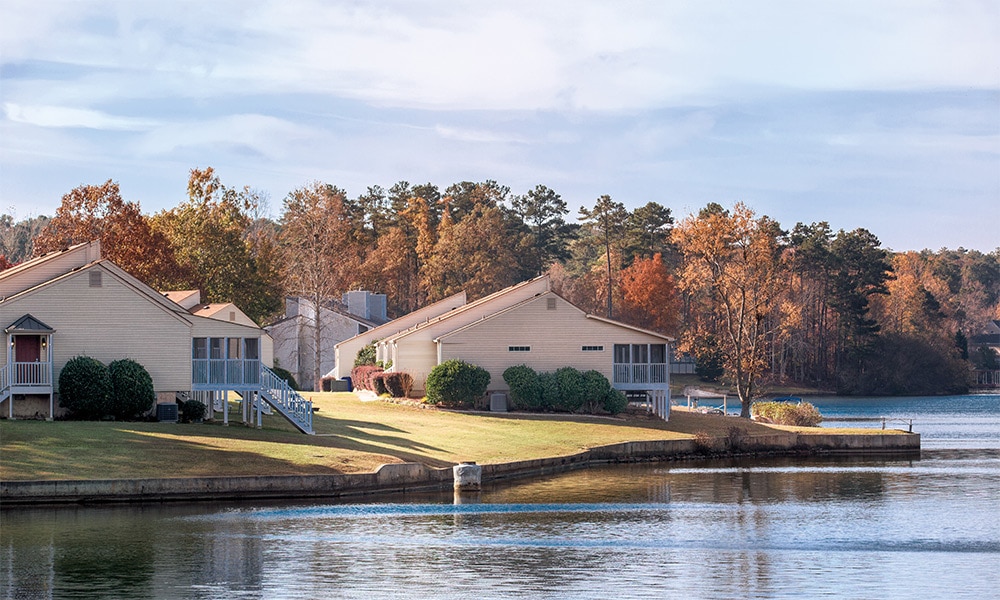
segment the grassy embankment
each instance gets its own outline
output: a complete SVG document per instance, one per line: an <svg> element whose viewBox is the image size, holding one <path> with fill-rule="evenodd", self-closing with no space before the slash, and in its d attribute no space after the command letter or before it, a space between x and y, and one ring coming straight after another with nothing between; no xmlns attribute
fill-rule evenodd
<svg viewBox="0 0 1000 600"><path fill-rule="evenodd" d="M467 459L486 464L571 454L593 447L627 441L691 438L697 433L723 437L736 424L752 435L774 433L779 428L723 417L674 410L669 423L641 415L619 418L555 415L463 413L376 401L363 403L352 394L310 394L319 410L314 419L315 436L302 435L279 416L265 417L263 430L235 424L223 428L219 423L191 424L87 422L0 421L0 480L67 479L97 479L347 473L371 471L382 463L420 462L441 468ZM875 433L880 430L822 430L825 434L833 431Z"/></svg>

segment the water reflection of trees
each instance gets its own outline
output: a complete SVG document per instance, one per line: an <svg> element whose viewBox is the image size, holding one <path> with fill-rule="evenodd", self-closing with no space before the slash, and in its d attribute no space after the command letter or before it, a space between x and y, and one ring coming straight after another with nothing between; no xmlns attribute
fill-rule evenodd
<svg viewBox="0 0 1000 600"><path fill-rule="evenodd" d="M124 506L5 511L2 515L3 584L0 588L0 597L168 597L195 584L204 584L226 590L260 589L263 550L259 536L254 534L252 521L210 520L189 520L178 517L214 510L204 505L164 508L160 506Z"/></svg>
<svg viewBox="0 0 1000 600"><path fill-rule="evenodd" d="M483 496L483 502L554 502L577 503L602 502L629 503L709 502L714 503L775 502L788 500L821 501L833 499L876 500L884 496L887 484L886 463L862 457L843 456L818 459L794 458L708 460L599 467L542 478L508 483L507 487L487 490Z"/></svg>

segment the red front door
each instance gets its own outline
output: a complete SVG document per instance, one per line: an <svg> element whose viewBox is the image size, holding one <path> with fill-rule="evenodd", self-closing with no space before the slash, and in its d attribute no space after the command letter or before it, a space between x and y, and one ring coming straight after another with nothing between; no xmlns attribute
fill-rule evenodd
<svg viewBox="0 0 1000 600"><path fill-rule="evenodd" d="M28 336L20 335L14 337L15 345L15 362L39 362L41 359L41 340L40 336Z"/></svg>

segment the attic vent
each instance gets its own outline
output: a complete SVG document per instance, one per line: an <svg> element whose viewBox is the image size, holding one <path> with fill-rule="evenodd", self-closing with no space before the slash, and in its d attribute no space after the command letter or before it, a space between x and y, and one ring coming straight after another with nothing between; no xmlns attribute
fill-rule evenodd
<svg viewBox="0 0 1000 600"><path fill-rule="evenodd" d="M235 311L230 311L229 314L229 319L230 321L234 321L236 320L236 316Z"/></svg>
<svg viewBox="0 0 1000 600"><path fill-rule="evenodd" d="M89 287L93 288L97 288L102 287L102 271L89 271Z"/></svg>
<svg viewBox="0 0 1000 600"><path fill-rule="evenodd" d="M547 310L556 310L556 299L553 297L548 297L547 300L546 306Z"/></svg>

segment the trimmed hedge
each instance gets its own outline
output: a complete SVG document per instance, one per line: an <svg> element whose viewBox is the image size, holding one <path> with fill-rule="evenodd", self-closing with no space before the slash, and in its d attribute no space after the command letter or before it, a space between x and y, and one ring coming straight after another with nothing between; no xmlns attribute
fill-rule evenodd
<svg viewBox="0 0 1000 600"><path fill-rule="evenodd" d="M783 425L814 427L819 425L822 420L820 412L811 403L805 402L794 403L769 401L771 402L756 402L752 404L751 413L754 419L760 422Z"/></svg>
<svg viewBox="0 0 1000 600"><path fill-rule="evenodd" d="M365 365L354 367L351 372L352 385L356 389L375 391L375 385L373 381L374 377L384 371L382 367L371 365Z"/></svg>
<svg viewBox="0 0 1000 600"><path fill-rule="evenodd" d="M436 404L448 407L459 408L472 408L477 400L483 398L490 381L490 373L479 366L454 359L444 362L434 367L428 376L426 384L426 401L431 404Z"/></svg>
<svg viewBox="0 0 1000 600"><path fill-rule="evenodd" d="M111 362L107 368L112 388L108 408L110 414L118 420L132 420L140 417L149 412L155 404L156 397L152 380L147 370L139 363L131 359L122 359Z"/></svg>
<svg viewBox="0 0 1000 600"><path fill-rule="evenodd" d="M538 410L542 408L541 388L539 383L538 374L531 368L525 365L518 365L507 368L502 376L510 391L512 407L517 410Z"/></svg>
<svg viewBox="0 0 1000 600"><path fill-rule="evenodd" d="M207 408L205 404L198 400L186 400L181 406L181 420L185 423L191 423L204 419L207 412Z"/></svg>
<svg viewBox="0 0 1000 600"><path fill-rule="evenodd" d="M602 406L607 413L614 414L618 414L622 412L627 408L628 400L625 394L622 391L611 388L605 396Z"/></svg>
<svg viewBox="0 0 1000 600"><path fill-rule="evenodd" d="M103 363L89 356L78 356L69 360L59 374L59 405L67 410L71 418L87 420L98 420L109 413L112 384L108 369Z"/></svg>
<svg viewBox="0 0 1000 600"><path fill-rule="evenodd" d="M627 399L623 393L612 388L610 383L603 374L595 370L590 370L582 373L573 367L563 367L554 372L538 373L526 365L511 366L504 371L503 377L509 388L513 407L517 410L534 411L543 411L547 410L575 412L583 411L593 414L604 412L615 414L622 412L627 406Z"/></svg>
<svg viewBox="0 0 1000 600"><path fill-rule="evenodd" d="M554 409L571 413L579 411L584 402L585 384L583 375L579 370L568 366L557 369L554 374L558 387L558 396L553 405Z"/></svg>
<svg viewBox="0 0 1000 600"><path fill-rule="evenodd" d="M403 372L385 372L375 376L376 386L380 380L390 396L397 398L404 398L408 397L412 389L414 379L409 373Z"/></svg>

